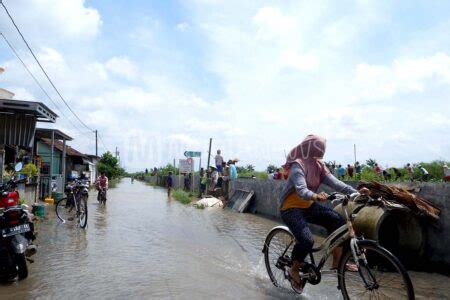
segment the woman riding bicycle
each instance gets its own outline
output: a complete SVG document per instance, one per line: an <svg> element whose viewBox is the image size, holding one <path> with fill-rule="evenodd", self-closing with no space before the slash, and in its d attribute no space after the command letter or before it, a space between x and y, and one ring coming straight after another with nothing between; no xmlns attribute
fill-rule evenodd
<svg viewBox="0 0 450 300"><path fill-rule="evenodd" d="M300 292L302 291L302 286L299 273L301 268L304 264L304 260L313 247L314 242L312 234L307 224L309 223L320 225L326 228L329 234L341 226L345 224L344 219L336 212L330 208L319 203L321 201L327 201L328 195L324 192L317 192L320 185L324 184L341 193L350 194L356 192L354 188L335 178L322 161L326 147L326 140L316 135L308 135L298 146L291 150L283 167L289 175L286 183L278 200L281 217L295 237L296 243L292 252L292 259L293 263L292 267L289 271L293 288ZM332 267L336 269L343 249L340 247L333 252L333 258ZM365 188L359 191L362 193L369 193ZM356 270L356 266L351 265L347 267Z"/></svg>

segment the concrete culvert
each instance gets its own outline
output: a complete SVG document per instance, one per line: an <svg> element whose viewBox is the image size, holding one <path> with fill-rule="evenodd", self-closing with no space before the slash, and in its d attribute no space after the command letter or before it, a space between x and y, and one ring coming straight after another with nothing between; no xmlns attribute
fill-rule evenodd
<svg viewBox="0 0 450 300"><path fill-rule="evenodd" d="M423 226L419 220L407 210L399 209L388 210L382 207L372 206L366 206L359 211L354 221L354 226L358 235L363 234L365 238L379 241L380 245L392 252L396 256L407 266L416 266L424 252L426 241L426 234ZM351 201L348 206L348 212L351 213L357 206ZM339 205L334 209L343 216L342 206Z"/></svg>

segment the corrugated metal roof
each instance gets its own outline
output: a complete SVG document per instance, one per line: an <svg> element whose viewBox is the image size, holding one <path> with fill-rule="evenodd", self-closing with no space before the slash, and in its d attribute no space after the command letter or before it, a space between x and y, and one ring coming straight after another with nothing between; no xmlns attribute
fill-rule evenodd
<svg viewBox="0 0 450 300"><path fill-rule="evenodd" d="M31 148L34 140L35 129L36 123L36 116L32 115L16 114L4 114L0 113L0 144L21 146Z"/></svg>
<svg viewBox="0 0 450 300"><path fill-rule="evenodd" d="M0 113L21 114L19 113L25 114L34 115L37 121L46 122L50 122L54 123L58 115L51 110L44 104L40 102L26 101L22 100L0 99Z"/></svg>

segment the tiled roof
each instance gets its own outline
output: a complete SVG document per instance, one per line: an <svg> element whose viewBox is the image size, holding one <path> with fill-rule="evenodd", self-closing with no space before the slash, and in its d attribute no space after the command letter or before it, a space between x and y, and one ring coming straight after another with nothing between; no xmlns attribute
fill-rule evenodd
<svg viewBox="0 0 450 300"><path fill-rule="evenodd" d="M66 152L67 156L71 156L86 157L86 155L85 155L71 147L67 145L66 146ZM55 140L54 143L55 148L62 152L63 152L63 142L59 140ZM39 139L46 144L50 146L51 146L51 139L43 138Z"/></svg>

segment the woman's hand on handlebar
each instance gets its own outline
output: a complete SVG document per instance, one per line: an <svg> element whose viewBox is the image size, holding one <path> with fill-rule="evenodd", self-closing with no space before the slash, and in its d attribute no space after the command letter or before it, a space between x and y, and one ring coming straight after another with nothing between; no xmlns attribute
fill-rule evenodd
<svg viewBox="0 0 450 300"><path fill-rule="evenodd" d="M315 194L315 196L316 200L323 201L329 200L328 199L329 195L328 194L324 192L322 192Z"/></svg>
<svg viewBox="0 0 450 300"><path fill-rule="evenodd" d="M363 195L369 196L370 194L370 190L368 188L364 187L363 186L360 190L359 188L359 192L362 196Z"/></svg>

